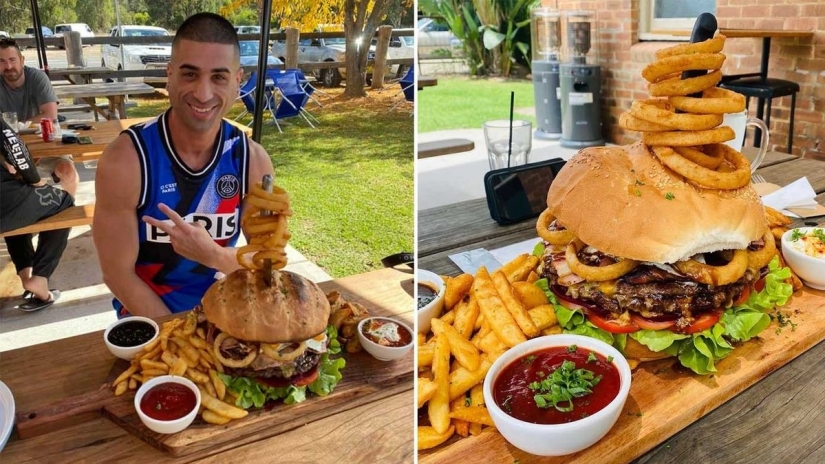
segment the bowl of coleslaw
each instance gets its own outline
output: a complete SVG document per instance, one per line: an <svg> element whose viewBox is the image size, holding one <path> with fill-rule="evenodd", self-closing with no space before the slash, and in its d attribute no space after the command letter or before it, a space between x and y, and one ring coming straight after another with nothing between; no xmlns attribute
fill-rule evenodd
<svg viewBox="0 0 825 464"><path fill-rule="evenodd" d="M805 285L818 290L825 290L825 227L801 227L792 229L784 233L781 239L781 244L783 256L788 265L799 277Z"/></svg>

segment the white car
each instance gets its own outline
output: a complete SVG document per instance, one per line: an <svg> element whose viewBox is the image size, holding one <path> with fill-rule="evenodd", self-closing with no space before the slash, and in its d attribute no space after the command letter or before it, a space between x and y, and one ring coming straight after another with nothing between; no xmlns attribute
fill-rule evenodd
<svg viewBox="0 0 825 464"><path fill-rule="evenodd" d="M461 40L459 40L445 24L437 22L431 18L420 18L417 23L417 33L416 35L419 57L433 57L448 58L456 55L460 53L462 45Z"/></svg>
<svg viewBox="0 0 825 464"><path fill-rule="evenodd" d="M56 24L54 31L54 38L62 38L65 32L75 31L79 33L81 38L91 38L95 37L95 35L91 28L85 23L69 23L65 24ZM59 47L60 49L64 49L65 47L62 43Z"/></svg>
<svg viewBox="0 0 825 464"><path fill-rule="evenodd" d="M387 52L387 59L412 59L415 57L414 36L392 36L389 45ZM395 76L395 78L402 78L406 73L411 65L399 64L393 64L385 74L387 77ZM373 58L377 43L377 38L373 38L371 42L369 58ZM371 65L367 72L367 80L370 84L371 76Z"/></svg>
<svg viewBox="0 0 825 464"><path fill-rule="evenodd" d="M298 63L335 62L346 62L345 51L346 43L344 38L322 38L318 39L300 39L298 46ZM325 87L337 87L346 75L346 68L343 67L338 69L330 68L318 69L312 71L318 81ZM275 41L271 48L271 54L285 63L286 49L286 45L284 41Z"/></svg>
<svg viewBox="0 0 825 464"><path fill-rule="evenodd" d="M113 37L143 37L170 36L168 43L126 44L121 48L121 44L102 44L102 66L117 70L166 69L166 65L171 59L171 44L172 38L167 30L159 27L136 25L126 25L112 28L109 35ZM144 82L152 82L161 83L166 82L166 77L153 77L144 77ZM124 58L121 63L121 52Z"/></svg>

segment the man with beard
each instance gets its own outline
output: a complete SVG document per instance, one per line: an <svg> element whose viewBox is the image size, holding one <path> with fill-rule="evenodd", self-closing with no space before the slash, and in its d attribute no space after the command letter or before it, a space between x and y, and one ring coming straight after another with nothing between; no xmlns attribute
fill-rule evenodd
<svg viewBox="0 0 825 464"><path fill-rule="evenodd" d="M33 167L25 145L4 121L0 120L0 143L2 150L0 174L0 232L5 232L27 226L73 206L75 190L55 188L41 180L37 170ZM69 228L39 232L37 248L33 247L33 234L27 234L5 237L8 251L25 291L24 297L27 301L19 305L18 310L30 312L40 310L52 305L60 296L60 291L49 288L49 278L55 270L67 245Z"/></svg>
<svg viewBox="0 0 825 464"><path fill-rule="evenodd" d="M36 124L43 118L57 120L57 99L48 76L42 71L25 65L25 59L18 45L14 39L0 39L0 70L2 70L2 80L0 80L0 111L17 113L18 121L30 121ZM70 156L42 158L38 163L38 168L44 176L51 176L56 183L61 183L66 190L75 191L78 183L78 174Z"/></svg>
<svg viewBox="0 0 825 464"><path fill-rule="evenodd" d="M171 60L167 68L170 108L155 119L129 128L107 147L99 161L96 177L96 210L93 233L105 283L115 296L114 305L119 317L131 314L151 317L193 309L214 280L239 268L234 247L241 231L240 222L241 199L252 183L273 172L272 162L264 149L223 118L238 96L242 74L238 38L232 23L213 13L198 13L187 19L177 31L173 42Z"/></svg>

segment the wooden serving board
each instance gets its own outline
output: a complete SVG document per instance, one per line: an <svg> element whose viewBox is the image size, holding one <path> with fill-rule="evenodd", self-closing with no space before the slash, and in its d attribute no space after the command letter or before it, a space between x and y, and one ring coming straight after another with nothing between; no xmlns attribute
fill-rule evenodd
<svg viewBox="0 0 825 464"><path fill-rule="evenodd" d="M307 401L293 405L275 404L251 411L247 417L222 425L206 424L198 417L190 427L180 433L168 435L152 432L143 425L134 408L134 391L116 398L107 384L129 366L127 362L113 358L103 347L98 333L81 336L94 341L94 347L80 366L74 349L61 349L62 345L75 345L76 341L69 339L57 341L48 346L36 347L37 354L29 361L37 365L41 355L53 365L67 365L66 377L61 380L67 388L58 389L70 394L50 401L51 394L36 389L26 394L26 389L13 385L20 393L21 405L16 416L17 437L24 440L73 426L79 423L104 416L152 446L174 457L187 456L193 458L217 453L277 435L327 417L413 389L413 350L402 359L390 362L378 361L365 352L340 354L348 363L342 371L343 377L332 393L323 398L308 393ZM372 314L395 318L412 327L413 309L413 275L399 277L397 271L382 270L360 276L355 276L321 284L325 294L337 289L346 299L364 304ZM358 295L364 283L364 279L369 279L370 295ZM49 391L55 386L47 383L42 386ZM25 366L15 364L15 369L25 370ZM10 369L9 378L16 378ZM83 381L84 388L76 388Z"/></svg>
<svg viewBox="0 0 825 464"><path fill-rule="evenodd" d="M452 438L448 443L434 449L419 452L419 463L426 464L447 462L552 463L587 463L628 462L641 455L787 363L825 338L825 292L804 287L802 291L796 292L788 305L780 309L797 325L795 330L785 326L777 335L775 323L768 327L760 336L738 347L726 358L717 364L718 372L712 376L700 376L681 368L674 368L674 359L669 359L643 364L633 372L631 390L623 411L617 422L604 438L591 447L575 454L553 458L534 456L511 446L501 435L490 428L480 435L461 439Z"/></svg>

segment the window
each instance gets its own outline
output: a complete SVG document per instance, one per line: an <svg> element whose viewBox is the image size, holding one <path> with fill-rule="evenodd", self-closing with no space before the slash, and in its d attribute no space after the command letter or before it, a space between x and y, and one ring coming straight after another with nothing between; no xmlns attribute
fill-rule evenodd
<svg viewBox="0 0 825 464"><path fill-rule="evenodd" d="M698 15L704 12L716 13L716 0L695 0L688 2L680 0L641 0L640 5L640 39L655 39L660 40L664 39L679 40L686 40L684 35L673 35L674 31L688 32L692 31L695 20Z"/></svg>

